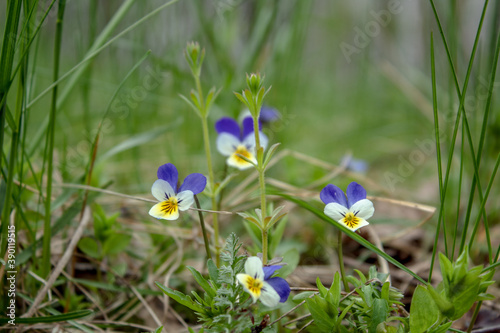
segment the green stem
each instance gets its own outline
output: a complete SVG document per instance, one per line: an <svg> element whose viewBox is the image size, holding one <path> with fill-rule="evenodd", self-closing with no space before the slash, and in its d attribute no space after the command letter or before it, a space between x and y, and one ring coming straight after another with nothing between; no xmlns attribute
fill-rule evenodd
<svg viewBox="0 0 500 333"><path fill-rule="evenodd" d="M268 231L267 229L263 229L262 232L262 259L263 265L267 264L268 248Z"/></svg>
<svg viewBox="0 0 500 333"><path fill-rule="evenodd" d="M473 315L470 322L469 326L467 330L467 333L470 333L472 330L474 326L474 324L476 320L479 313L480 307L481 309L482 301L479 301L476 305Z"/></svg>
<svg viewBox="0 0 500 333"><path fill-rule="evenodd" d="M218 207L217 199L215 195L215 185L212 162L210 144L210 140L208 126L208 118L207 120L208 113L204 102L203 93L200 80L199 75L193 75L195 80L196 86L198 91L198 95L201 108L200 112L201 116L204 145L206 157L208 170L208 180L210 185L211 193L208 194L211 198L212 210L217 211ZM218 215L214 212L212 215L213 220L214 238L214 242L216 254L216 264L218 268L220 265L220 254L221 248L219 242L219 236Z"/></svg>
<svg viewBox="0 0 500 333"><path fill-rule="evenodd" d="M56 107L58 85L53 87L52 100L50 112L49 128L47 132L47 140L48 148L47 157L48 161L47 174L47 185L45 205L45 217L44 224L43 245L42 258L41 277L47 277L50 270L51 244L51 204L52 188L53 166L53 158L55 133ZM65 0L60 0L58 8L58 15L56 25L56 35L54 47L54 57L53 80L57 81L59 73L60 57L62 34L64 9L65 7Z"/></svg>
<svg viewBox="0 0 500 333"><path fill-rule="evenodd" d="M264 266L267 262L268 256L268 229L266 220L267 214L266 194L265 177L265 169L263 165L263 150L260 144L259 126L258 117L254 117L254 129L256 145L256 155L258 166L257 170L259 175L260 199L261 203L262 227L262 259Z"/></svg>
<svg viewBox="0 0 500 333"><path fill-rule="evenodd" d="M200 210L198 212L201 227L204 240L205 248L207 256L207 259L211 259L212 258L211 255L207 233L205 226L205 224L202 211ZM198 199L196 195L194 195L194 198L198 209L200 209L201 209L201 207Z"/></svg>
<svg viewBox="0 0 500 333"><path fill-rule="evenodd" d="M342 240L342 236L343 234L341 230L338 230L338 242L337 251L339 264L340 270L345 292L350 292L346 274L345 275L345 271L343 259Z"/></svg>

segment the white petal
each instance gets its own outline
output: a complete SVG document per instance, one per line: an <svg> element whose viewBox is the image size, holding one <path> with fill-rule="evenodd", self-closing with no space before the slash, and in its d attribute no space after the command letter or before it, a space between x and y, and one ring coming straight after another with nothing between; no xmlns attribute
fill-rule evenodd
<svg viewBox="0 0 500 333"><path fill-rule="evenodd" d="M249 275L255 279L264 280L263 264L260 258L253 256L255 257L249 257L246 262L245 265L245 273Z"/></svg>
<svg viewBox="0 0 500 333"><path fill-rule="evenodd" d="M225 132L219 134L216 142L217 148L220 153L225 156L229 156L235 152L237 147L241 144L239 138L235 137L235 136Z"/></svg>
<svg viewBox="0 0 500 333"><path fill-rule="evenodd" d="M337 203L330 203L326 205L324 209L324 213L331 218L336 221L339 221L343 219L346 214L349 210L345 207Z"/></svg>
<svg viewBox="0 0 500 333"><path fill-rule="evenodd" d="M183 211L187 210L193 205L194 201L194 195L192 191L188 190L180 192L177 194L178 206L179 210Z"/></svg>
<svg viewBox="0 0 500 333"><path fill-rule="evenodd" d="M260 299L263 304L269 307L274 307L278 305L280 300L280 296L279 295L272 286L268 283L264 281L264 285L261 291Z"/></svg>
<svg viewBox="0 0 500 333"><path fill-rule="evenodd" d="M164 207L165 201L157 204L152 207L149 212L150 215L158 219L173 220L174 220L178 219L179 215L179 213L178 209L174 209L173 211L168 212L163 209Z"/></svg>
<svg viewBox="0 0 500 333"><path fill-rule="evenodd" d="M361 199L363 200L358 201L353 205L351 206L350 211L352 212L358 217L362 219L368 219L373 216L374 210L373 204L370 200L366 199Z"/></svg>
<svg viewBox="0 0 500 333"><path fill-rule="evenodd" d="M154 183L151 190L153 195L156 199L160 201L164 201L173 196L175 196L175 193L171 186L167 181L161 179L157 179Z"/></svg>
<svg viewBox="0 0 500 333"><path fill-rule="evenodd" d="M249 134L244 138L243 143L250 151L255 152L255 145L256 147L255 138L255 133L253 132ZM260 130L259 135L260 144L265 150L269 141L266 135L261 131Z"/></svg>
<svg viewBox="0 0 500 333"><path fill-rule="evenodd" d="M369 225L369 223L365 220L360 218L360 220L357 226L356 227L351 229L353 231L355 231L362 227Z"/></svg>
<svg viewBox="0 0 500 333"><path fill-rule="evenodd" d="M268 144L268 140L269 141L267 136L262 132L260 132L260 144L264 149L265 150Z"/></svg>
<svg viewBox="0 0 500 333"><path fill-rule="evenodd" d="M253 279L250 275L241 273L236 275L236 277L239 283L243 286L244 290L250 294L255 304L256 300L260 297L260 295L252 292L249 287L248 282L249 281L253 281Z"/></svg>

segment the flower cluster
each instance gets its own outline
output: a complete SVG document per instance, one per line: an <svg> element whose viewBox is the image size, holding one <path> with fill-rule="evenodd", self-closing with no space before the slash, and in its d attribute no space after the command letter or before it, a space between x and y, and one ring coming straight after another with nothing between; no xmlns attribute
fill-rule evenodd
<svg viewBox="0 0 500 333"><path fill-rule="evenodd" d="M290 293L290 288L286 280L280 277L272 277L276 270L280 269L282 266L277 265L267 266L263 266L261 259L257 257L249 257L245 263L245 273L241 273L236 276L239 282L243 287L251 296L254 304L259 298L263 304L269 307L276 307L280 302L282 303L286 302Z"/></svg>
<svg viewBox="0 0 500 333"><path fill-rule="evenodd" d="M351 182L348 186L346 191L347 197L339 187L331 184L327 185L320 193L320 198L326 205L324 209L325 214L353 231L369 224L366 220L372 216L374 212L373 204L370 200L366 199L366 191L362 186L355 182Z"/></svg>
<svg viewBox="0 0 500 333"><path fill-rule="evenodd" d="M178 186L178 172L175 166L170 162L159 167L157 173L158 178L154 183L152 187L152 194L160 202L152 207L149 212L150 215L158 219L175 220L179 217L179 211L184 211L190 208L194 201L194 196L204 190L207 182L206 177L199 173L194 173L187 176L181 186Z"/></svg>
<svg viewBox="0 0 500 333"><path fill-rule="evenodd" d="M224 156L228 156L227 164L240 170L247 169L253 165L241 157L242 156L255 163L257 162L255 156L256 146L253 119L250 117L244 118L242 124L242 129L236 120L228 117L222 117L215 125L216 130L219 134L217 140L217 150ZM259 132L260 144L265 149L267 145L268 141L267 137L261 132Z"/></svg>

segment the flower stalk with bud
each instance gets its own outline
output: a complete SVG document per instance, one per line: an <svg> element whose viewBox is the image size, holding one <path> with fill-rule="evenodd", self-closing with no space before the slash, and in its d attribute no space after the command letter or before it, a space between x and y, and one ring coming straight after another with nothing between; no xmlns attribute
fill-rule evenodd
<svg viewBox="0 0 500 333"><path fill-rule="evenodd" d="M266 195L265 170L270 160L278 145L278 144L273 145L269 150L266 156L264 156L264 148L262 145L260 134L259 116L263 104L263 100L270 88L266 90L263 84L263 78L258 74L247 75L246 81L248 87L240 93L235 93L236 97L247 106L253 119L253 123L255 139L255 154L256 161L252 161L244 156L240 155L241 158L254 165L258 173L259 178L260 198L261 207L259 212L256 210L257 214L257 218L251 216L245 213L241 214L245 219L255 224L260 228L262 237L262 261L264 265L267 263L268 255L268 232L272 225L282 218L286 214L278 215L281 208L279 208L268 217L267 210Z"/></svg>
<svg viewBox="0 0 500 333"><path fill-rule="evenodd" d="M204 145L208 171L208 191L207 195L211 198L212 210L216 211L218 207L217 202L217 194L212 163L210 144L210 139L208 127L208 117L211 106L217 95L215 88L211 88L206 97L204 96L200 78L202 66L205 54L205 50L200 48L198 42L192 42L187 44L185 52L185 57L190 67L196 86L196 90L191 90L190 95L191 101L187 97L180 95L190 106L193 110L201 119ZM214 234L215 256L217 267L220 263L220 253L219 234L218 217L217 213L213 213L212 216Z"/></svg>

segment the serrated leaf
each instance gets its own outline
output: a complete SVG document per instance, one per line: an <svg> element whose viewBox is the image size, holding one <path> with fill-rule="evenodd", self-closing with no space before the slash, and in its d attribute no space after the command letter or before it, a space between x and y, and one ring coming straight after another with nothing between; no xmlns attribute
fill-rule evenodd
<svg viewBox="0 0 500 333"><path fill-rule="evenodd" d="M163 285L157 282L154 283L168 296L179 303L187 307L196 312L203 313L205 312L203 308L198 304L192 300L190 296L186 295L181 292L174 290Z"/></svg>

